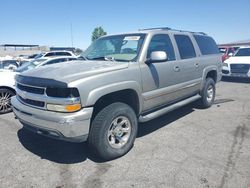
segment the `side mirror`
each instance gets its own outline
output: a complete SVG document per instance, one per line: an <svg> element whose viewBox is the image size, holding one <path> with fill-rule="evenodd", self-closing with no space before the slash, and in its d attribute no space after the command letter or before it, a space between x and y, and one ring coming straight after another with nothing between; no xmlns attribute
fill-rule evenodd
<svg viewBox="0 0 250 188"><path fill-rule="evenodd" d="M167 56L166 52L162 51L153 51L155 52L151 52L150 56L150 60L149 58L148 62L153 63L155 63L167 61Z"/></svg>

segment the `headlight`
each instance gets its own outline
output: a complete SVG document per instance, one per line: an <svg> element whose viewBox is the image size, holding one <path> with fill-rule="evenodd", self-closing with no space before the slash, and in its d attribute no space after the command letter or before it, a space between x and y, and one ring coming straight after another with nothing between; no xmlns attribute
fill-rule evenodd
<svg viewBox="0 0 250 188"><path fill-rule="evenodd" d="M47 86L46 91L47 96L61 98L75 98L80 96L77 88L60 88L48 87Z"/></svg>
<svg viewBox="0 0 250 188"><path fill-rule="evenodd" d="M222 65L223 66L228 67L228 64L223 62Z"/></svg>
<svg viewBox="0 0 250 188"><path fill-rule="evenodd" d="M47 109L51 111L64 112L73 112L77 111L81 109L81 104L73 104L67 105L51 104L47 104Z"/></svg>
<svg viewBox="0 0 250 188"><path fill-rule="evenodd" d="M46 94L47 96L57 98L56 100L57 100L59 104L55 104L47 103L47 110L59 112L75 112L81 109L80 96L77 88L57 88L49 87L47 88L46 89Z"/></svg>

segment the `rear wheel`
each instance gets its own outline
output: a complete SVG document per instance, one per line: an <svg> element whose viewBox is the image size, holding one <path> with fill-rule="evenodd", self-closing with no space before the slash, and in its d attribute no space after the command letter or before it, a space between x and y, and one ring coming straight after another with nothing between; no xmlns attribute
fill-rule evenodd
<svg viewBox="0 0 250 188"><path fill-rule="evenodd" d="M0 114L2 114L7 113L12 111L11 104L10 99L11 101L11 97L15 95L14 92L8 89L0 89Z"/></svg>
<svg viewBox="0 0 250 188"><path fill-rule="evenodd" d="M202 97L200 101L200 104L202 108L209 108L214 102L216 91L215 85L215 81L211 78L207 78L204 85L203 89L201 93L201 97Z"/></svg>
<svg viewBox="0 0 250 188"><path fill-rule="evenodd" d="M88 141L90 146L97 155L102 158L106 160L110 160L121 156L127 153L132 147L137 134L137 118L134 111L131 107L124 103L116 102L105 107L96 115L92 122Z"/></svg>

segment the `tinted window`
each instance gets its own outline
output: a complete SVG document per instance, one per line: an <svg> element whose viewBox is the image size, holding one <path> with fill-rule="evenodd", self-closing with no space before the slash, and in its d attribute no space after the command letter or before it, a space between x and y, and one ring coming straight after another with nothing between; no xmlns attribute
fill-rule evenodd
<svg viewBox="0 0 250 188"><path fill-rule="evenodd" d="M202 54L203 55L216 54L220 53L216 44L214 40L210 37L202 35L194 35L194 37L199 47Z"/></svg>
<svg viewBox="0 0 250 188"><path fill-rule="evenodd" d="M49 57L54 56L54 52L50 52L52 53L48 53L44 56L46 57Z"/></svg>
<svg viewBox="0 0 250 188"><path fill-rule="evenodd" d="M55 52L55 55L58 56L71 56L71 54L67 52Z"/></svg>
<svg viewBox="0 0 250 188"><path fill-rule="evenodd" d="M68 58L68 61L72 61L77 60L76 58Z"/></svg>
<svg viewBox="0 0 250 188"><path fill-rule="evenodd" d="M236 53L235 56L250 56L250 48L243 48L239 49Z"/></svg>
<svg viewBox="0 0 250 188"><path fill-rule="evenodd" d="M43 65L47 65L54 64L66 61L68 60L64 58L62 59L58 59L52 60L48 62L45 64Z"/></svg>
<svg viewBox="0 0 250 188"><path fill-rule="evenodd" d="M188 36L184 35L175 35L175 39L177 44L181 59L186 59L196 57L196 54L192 43L191 40Z"/></svg>
<svg viewBox="0 0 250 188"><path fill-rule="evenodd" d="M149 45L147 54L147 58L149 58L151 53L155 51L163 51L167 53L168 59L169 61L174 60L175 60L175 56L174 51L171 40L170 39L168 35L164 34L161 34L153 36Z"/></svg>

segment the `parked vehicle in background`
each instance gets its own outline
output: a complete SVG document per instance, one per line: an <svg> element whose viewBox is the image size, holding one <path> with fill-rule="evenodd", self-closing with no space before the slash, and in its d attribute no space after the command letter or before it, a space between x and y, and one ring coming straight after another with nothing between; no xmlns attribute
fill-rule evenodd
<svg viewBox="0 0 250 188"><path fill-rule="evenodd" d="M202 107L207 108L213 104L215 97L215 84L221 79L221 57L217 46L214 40L206 34L201 33L173 30L166 28L145 29L137 32L106 36L97 39L82 55L87 60L42 67L25 72L16 77L17 87L17 96L12 98L13 111L25 128L36 133L58 139L75 142L80 142L88 140L89 145L95 153L104 159L109 160L126 154L132 147L137 134L138 122L143 122L151 120L177 108L199 99Z"/></svg>
<svg viewBox="0 0 250 188"><path fill-rule="evenodd" d="M69 51L48 51L50 52L45 52L37 55L37 56L34 57L34 59L43 58L50 58L60 56L65 56L76 57L76 56L73 52Z"/></svg>
<svg viewBox="0 0 250 188"><path fill-rule="evenodd" d="M224 77L250 77L250 46L245 46L247 47L240 47L233 56L228 59L223 63L223 67L222 72Z"/></svg>
<svg viewBox="0 0 250 188"><path fill-rule="evenodd" d="M54 64L60 63L68 61L73 61L78 59L74 57L70 57L66 56L65 57L61 56L63 57L46 58L42 58L36 59L32 61L26 63L22 66L17 69L16 68L16 72L22 72L35 68L42 66Z"/></svg>
<svg viewBox="0 0 250 188"><path fill-rule="evenodd" d="M237 48L229 46L220 46L219 48L220 52L222 55L222 60L223 62L230 57L233 56Z"/></svg>
<svg viewBox="0 0 250 188"><path fill-rule="evenodd" d="M54 64L61 63L63 62L76 60L77 59L73 57L69 57L65 56L67 57L61 57L42 59L37 59L26 64L16 69L16 71L0 71L0 114L7 113L11 111L12 111L10 103L10 98L15 95L15 78L14 80L15 75L20 73L37 67Z"/></svg>
<svg viewBox="0 0 250 188"><path fill-rule="evenodd" d="M18 68L19 66L18 61L16 60L11 59L9 60L1 60L0 58L0 71L1 69L8 70L14 70Z"/></svg>
<svg viewBox="0 0 250 188"><path fill-rule="evenodd" d="M33 54L31 55L20 55L20 56L16 58L20 63L20 65L21 65L27 62L34 60L34 58L39 54Z"/></svg>

